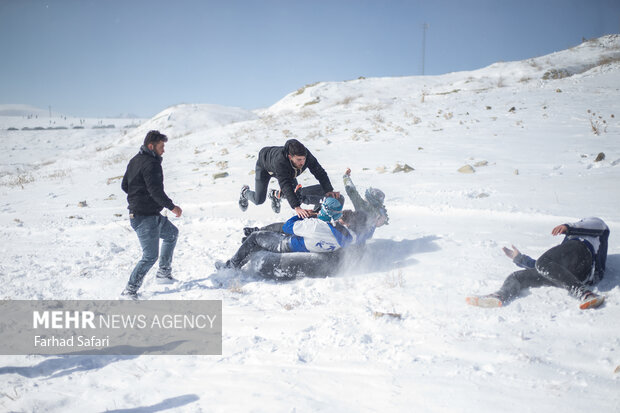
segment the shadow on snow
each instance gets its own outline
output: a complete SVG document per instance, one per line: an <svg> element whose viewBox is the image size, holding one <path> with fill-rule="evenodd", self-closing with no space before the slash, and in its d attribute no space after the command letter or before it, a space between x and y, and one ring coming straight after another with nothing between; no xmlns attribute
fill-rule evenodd
<svg viewBox="0 0 620 413"><path fill-rule="evenodd" d="M63 356L45 359L36 365L20 367L14 366L0 367L0 375L7 374L17 374L29 378L34 378L43 377L51 379L72 374L76 372L94 370L99 369L118 361L131 360L139 356L104 356L106 355L94 356Z"/></svg>
<svg viewBox="0 0 620 413"><path fill-rule="evenodd" d="M620 285L620 254L612 254L608 255L606 265L606 270L603 278L596 286L600 292L608 292Z"/></svg>
<svg viewBox="0 0 620 413"><path fill-rule="evenodd" d="M107 413L152 413L177 408L194 402L200 399L196 394L186 394L188 395L183 395L166 399L156 404L149 406L144 406L133 408L122 409L108 410L104 411Z"/></svg>

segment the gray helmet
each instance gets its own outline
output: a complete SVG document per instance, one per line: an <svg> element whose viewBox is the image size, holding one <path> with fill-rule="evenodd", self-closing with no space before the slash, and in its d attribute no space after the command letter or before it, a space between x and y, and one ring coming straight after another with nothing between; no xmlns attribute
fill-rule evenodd
<svg viewBox="0 0 620 413"><path fill-rule="evenodd" d="M380 189L374 188L368 188L365 193L366 200L375 208L379 208L383 206L385 195Z"/></svg>

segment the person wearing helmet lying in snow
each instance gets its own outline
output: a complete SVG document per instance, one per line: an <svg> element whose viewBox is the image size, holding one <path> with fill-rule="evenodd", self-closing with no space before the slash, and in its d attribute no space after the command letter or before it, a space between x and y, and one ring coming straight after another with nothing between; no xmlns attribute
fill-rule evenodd
<svg viewBox="0 0 620 413"><path fill-rule="evenodd" d="M387 211L383 203L386 195L380 189L369 187L365 192L365 199L360 195L351 178L351 169L347 168L343 177L346 192L350 198L356 211L364 212L366 219L366 224L364 228L360 228L355 232L359 235L357 244L361 245L373 236L376 228L388 224L389 222ZM246 227L244 230L245 237L241 240L244 241L252 232L260 230L258 227ZM268 229L278 231L278 224L271 225L260 229L262 230ZM343 201L342 195L340 200Z"/></svg>
<svg viewBox="0 0 620 413"><path fill-rule="evenodd" d="M376 228L388 224L389 220L384 203L385 195L380 189L369 187L365 192L365 200L359 193L352 181L350 168L347 168L343 176L343 180L346 192L354 206L355 211L363 211L368 217L365 233L367 238L371 238Z"/></svg>
<svg viewBox="0 0 620 413"><path fill-rule="evenodd" d="M358 237L354 230L362 230L366 224L365 214L348 210L343 211L341 202L332 197L325 199L317 216L304 219L294 216L284 223L271 224L261 229L251 228L239 249L232 258L225 262L217 261L215 265L217 269L228 268L240 268L248 262L254 252L261 251L268 251L278 253L307 252L322 253L332 252L358 242Z"/></svg>
<svg viewBox="0 0 620 413"><path fill-rule="evenodd" d="M511 249L504 247L503 251L518 266L525 269L511 274L504 282L501 288L496 292L488 295L467 297L466 302L471 305L482 307L499 307L518 296L521 290L530 287L553 286L566 289L574 297L580 300L580 308L585 309L598 307L603 303L604 297L591 291L588 287L600 281L604 274L607 255L609 228L601 218L592 217L583 219L575 223L558 225L552 231L553 237L564 233L565 237L562 243L548 250L536 260L524 255L515 246Z"/></svg>

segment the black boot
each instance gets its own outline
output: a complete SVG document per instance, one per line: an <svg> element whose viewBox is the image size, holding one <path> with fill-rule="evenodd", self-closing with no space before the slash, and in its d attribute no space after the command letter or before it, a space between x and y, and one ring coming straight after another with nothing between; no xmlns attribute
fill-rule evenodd
<svg viewBox="0 0 620 413"><path fill-rule="evenodd" d="M249 185L243 185L241 190L240 197L238 203L241 210L245 212L247 209L249 204L248 201L246 194L249 189Z"/></svg>
<svg viewBox="0 0 620 413"><path fill-rule="evenodd" d="M281 192L282 191L273 189L269 191L268 198L271 199L271 205L272 209L275 213L279 213L281 208Z"/></svg>

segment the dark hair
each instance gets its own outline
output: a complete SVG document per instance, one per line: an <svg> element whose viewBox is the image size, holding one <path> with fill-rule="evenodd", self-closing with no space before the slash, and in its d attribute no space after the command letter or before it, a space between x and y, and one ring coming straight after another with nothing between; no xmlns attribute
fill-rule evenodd
<svg viewBox="0 0 620 413"><path fill-rule="evenodd" d="M169 141L168 140L167 136L155 130L150 130L147 134L144 140L144 146L147 146L152 143L156 144L157 143L161 141L165 142Z"/></svg>
<svg viewBox="0 0 620 413"><path fill-rule="evenodd" d="M294 156L306 156L307 154L307 149L302 143L295 139L289 139L285 144L286 149L287 147L288 153L289 155Z"/></svg>
<svg viewBox="0 0 620 413"><path fill-rule="evenodd" d="M355 233L358 234L363 231L366 226L367 220L367 214L362 211L344 210L342 216L342 220L347 227Z"/></svg>

